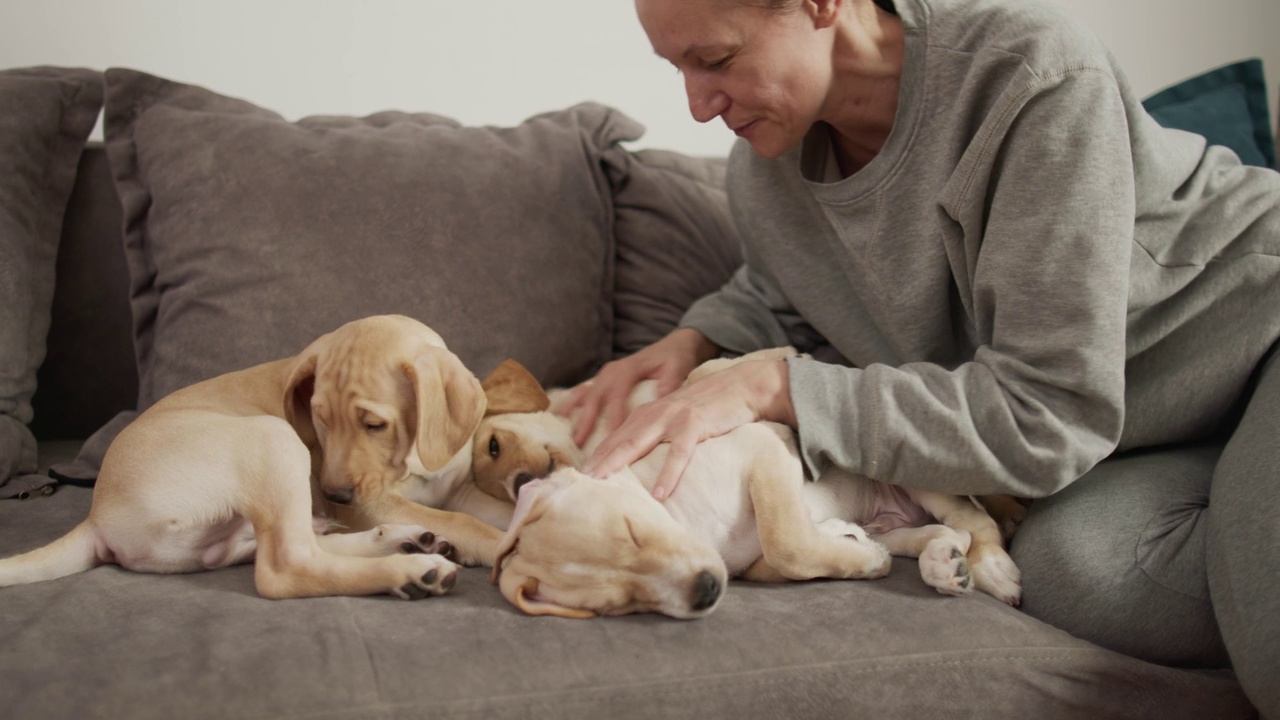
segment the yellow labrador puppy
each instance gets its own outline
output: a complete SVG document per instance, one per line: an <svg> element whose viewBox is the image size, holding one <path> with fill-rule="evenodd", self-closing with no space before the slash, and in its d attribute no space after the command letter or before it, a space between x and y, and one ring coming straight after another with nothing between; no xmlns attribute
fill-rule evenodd
<svg viewBox="0 0 1280 720"><path fill-rule="evenodd" d="M971 498L904 489L835 470L807 483L791 429L772 423L754 423L700 444L676 492L661 504L649 492L665 459L665 445L608 480L597 481L574 470L582 455L571 441L568 421L546 410L553 402L514 362L502 368L525 399L523 411L485 417L478 430L473 470L477 486L496 496L517 499L515 514L493 571L504 596L528 613L577 617L653 610L676 617L697 617L713 609L727 575L768 582L817 578L876 578L888 573L891 554L920 558L921 577L941 593L962 595L976 588L1015 606L1021 598L1018 570L1004 549L997 523ZM736 361L715 360L695 370L689 383L732 362L761 357L752 354ZM718 573L711 558L720 558L725 567ZM765 352L770 356L795 352L782 349ZM652 394L652 387L640 386L638 394Z"/></svg>
<svg viewBox="0 0 1280 720"><path fill-rule="evenodd" d="M446 551L469 563L492 564L502 533L472 517L419 505L398 493L411 470L439 471L466 448L484 411L484 397L478 382L427 326L403 316L376 316L349 323L311 343L300 355L226 374L172 393L143 413L116 438L105 456L88 518L60 539L42 548L0 561L0 586L54 579L109 562L139 572L172 573L206 570L254 560L256 590L267 598L389 593L410 600L448 591L456 577L456 565L436 551ZM317 534L329 529L328 511L333 509L346 524L369 529L355 534ZM448 544L422 526L450 539Z"/></svg>

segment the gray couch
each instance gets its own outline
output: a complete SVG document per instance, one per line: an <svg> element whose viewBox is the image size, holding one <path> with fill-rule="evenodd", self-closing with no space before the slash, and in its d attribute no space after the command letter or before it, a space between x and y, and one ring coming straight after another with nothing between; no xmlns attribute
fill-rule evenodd
<svg viewBox="0 0 1280 720"><path fill-rule="evenodd" d="M440 116L391 114L370 119L318 118L291 123L247 103L128 70L106 75L106 141L81 153L57 243L56 281L31 413L21 416L38 442L38 472L14 473L15 499L0 501L0 557L39 546L66 532L88 512L95 460L131 411L196 378L295 352L310 338L354 316L380 311L413 313L437 329L478 375L513 355L548 383L570 383L666 332L693 298L721 283L739 260L722 194L722 163L622 145L641 130L618 112L590 104L542 116L514 129L463 128ZM886 580L763 586L734 582L720 607L706 619L684 622L653 616L576 620L526 617L503 600L482 569L466 569L451 595L413 603L384 597L269 601L256 596L250 566L182 576L142 576L109 565L59 580L0 589L0 716L9 718L478 717L1246 718L1255 715L1230 672L1165 668L1096 647L983 596L945 598L922 584L914 562L899 560Z"/></svg>

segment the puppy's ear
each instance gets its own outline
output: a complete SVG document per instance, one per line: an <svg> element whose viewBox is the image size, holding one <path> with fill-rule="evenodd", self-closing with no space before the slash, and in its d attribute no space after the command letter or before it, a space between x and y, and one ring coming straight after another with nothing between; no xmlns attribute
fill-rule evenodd
<svg viewBox="0 0 1280 720"><path fill-rule="evenodd" d="M511 413L524 413L546 411L550 406L550 399L538 381L530 372L514 359L507 359L491 372L482 384L487 400L486 416Z"/></svg>
<svg viewBox="0 0 1280 720"><path fill-rule="evenodd" d="M491 583L497 584L502 573L504 562L508 556L516 551L521 530L527 525L539 519L543 513L541 497L545 486L544 480L540 479L527 483L520 491L506 534L500 542L496 555L491 576Z"/></svg>
<svg viewBox="0 0 1280 720"><path fill-rule="evenodd" d="M540 519L544 513L548 495L555 492L557 486L549 485L547 480L542 479L529 482L521 489L508 531L500 543L492 571L491 582L498 585L503 597L528 615L548 615L576 619L585 619L595 617L597 613L584 609L567 607L536 597L539 584L538 579L525 573L529 565L518 557L517 549L521 532L524 528ZM513 568L504 572L507 563L514 564Z"/></svg>
<svg viewBox="0 0 1280 720"><path fill-rule="evenodd" d="M479 382L454 354L442 348L427 347L412 361L403 362L402 368L414 392L416 403L415 409L417 448L422 466L431 471L440 469L471 440L483 417L486 404L485 396Z"/></svg>
<svg viewBox="0 0 1280 720"><path fill-rule="evenodd" d="M313 448L319 443L312 418L311 401L315 388L315 380L320 352L324 338L322 337L307 348L296 358L286 382L282 400L284 416L307 447Z"/></svg>
<svg viewBox="0 0 1280 720"><path fill-rule="evenodd" d="M536 597L539 581L535 578L526 578L521 582L513 582L517 579L512 575L512 581L504 580L500 587L502 594L514 605L522 611L529 615L546 615L574 619L588 619L596 617L596 613L585 609L568 607Z"/></svg>

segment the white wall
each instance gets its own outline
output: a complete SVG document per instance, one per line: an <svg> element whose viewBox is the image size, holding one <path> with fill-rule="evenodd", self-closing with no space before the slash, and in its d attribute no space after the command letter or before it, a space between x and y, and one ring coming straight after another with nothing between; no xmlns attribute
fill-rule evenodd
<svg viewBox="0 0 1280 720"><path fill-rule="evenodd" d="M310 114L363 114L388 109L437 112L475 124L514 124L532 114L590 99L613 105L649 126L641 146L665 147L695 154L723 154L733 139L719 123L700 127L689 118L678 75L652 53L634 17L631 0L380 0L361 2L354 0L0 0L0 68L39 64L132 67L253 101L293 119ZM1091 25L1108 42L1142 95L1201 71L1246 56L1262 56L1267 67L1273 116L1280 77L1280 0L1057 0Z"/></svg>

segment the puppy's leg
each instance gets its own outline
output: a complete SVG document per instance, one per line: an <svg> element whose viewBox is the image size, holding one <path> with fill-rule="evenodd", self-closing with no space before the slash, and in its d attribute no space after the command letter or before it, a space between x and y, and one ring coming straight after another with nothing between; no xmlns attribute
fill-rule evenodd
<svg viewBox="0 0 1280 720"><path fill-rule="evenodd" d="M1027 506L1013 496L1007 495L985 495L974 497L993 519L1001 531L1006 547L1011 540L1020 526L1027 513Z"/></svg>
<svg viewBox="0 0 1280 720"><path fill-rule="evenodd" d="M881 545L856 532L833 535L822 532L812 522L809 511L801 496L803 473L798 457L788 452L760 452L748 478L748 490L755 514L763 555L745 574L744 578L763 581L804 580L822 577L868 579L882 577L888 573L891 561L889 552Z"/></svg>
<svg viewBox="0 0 1280 720"><path fill-rule="evenodd" d="M863 528L854 523L837 518L829 518L820 522L816 526L818 533L823 536L834 538L843 543L850 540L867 543L867 547L874 547L875 542L871 539ZM742 573L742 578L749 581L775 583L788 581L788 578L781 573L762 557Z"/></svg>
<svg viewBox="0 0 1280 720"><path fill-rule="evenodd" d="M753 582L770 583L775 583L788 582L792 580L781 573L771 565L768 562L764 557L758 559L741 574L742 579Z"/></svg>
<svg viewBox="0 0 1280 720"><path fill-rule="evenodd" d="M323 550L314 530L309 476L311 463L309 452L286 422L275 418L254 418L238 421L240 447L261 449L252 456L253 464L243 469L238 489L245 515L253 524L258 544L255 565L255 580L259 593L266 598L280 598L391 593L401 598L416 599L448 591L456 579L456 565L439 555L418 553L369 558L338 555Z"/></svg>
<svg viewBox="0 0 1280 720"><path fill-rule="evenodd" d="M419 525L389 525L380 525L368 531L345 533L325 533L317 536L318 544L324 551L346 556L371 558L403 553L417 553L438 554L448 558L453 551L452 545Z"/></svg>
<svg viewBox="0 0 1280 720"><path fill-rule="evenodd" d="M976 588L1014 607L1020 605L1021 595L1020 572L1004 548L999 528L994 519L970 498L908 489L908 494L942 524L954 529L968 532L973 538L966 555Z"/></svg>
<svg viewBox="0 0 1280 720"><path fill-rule="evenodd" d="M346 509L343 516L351 519L353 527L369 527L379 524L408 524L417 525L430 529L438 538L447 540L461 563L465 565L481 565L492 567L504 532L485 522L466 514L433 508L409 500L393 492L388 492L366 505Z"/></svg>
<svg viewBox="0 0 1280 720"><path fill-rule="evenodd" d="M959 595L970 592L973 587L973 580L966 554L971 544L971 536L968 532L955 530L939 523L924 526L897 528L873 538L885 545L893 555L918 558L921 575L927 584L944 594Z"/></svg>

